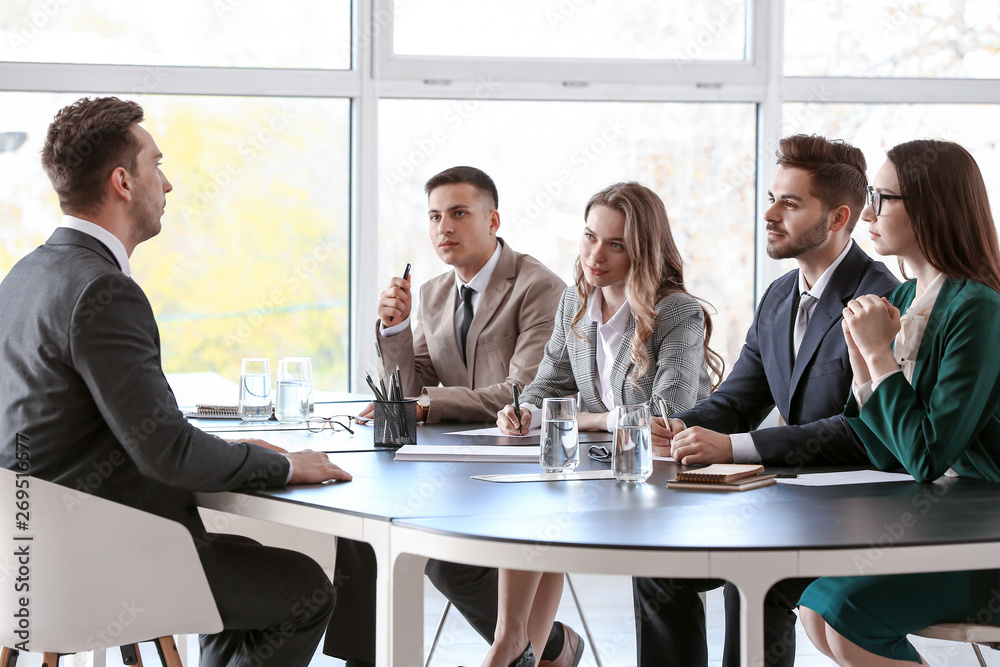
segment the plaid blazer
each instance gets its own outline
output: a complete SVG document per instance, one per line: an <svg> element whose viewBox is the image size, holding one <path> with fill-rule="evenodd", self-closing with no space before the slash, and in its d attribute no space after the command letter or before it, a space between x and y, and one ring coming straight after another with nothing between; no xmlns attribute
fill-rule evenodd
<svg viewBox="0 0 1000 667"><path fill-rule="evenodd" d="M540 407L543 399L578 394L581 411L602 413L621 405L646 403L654 396L664 400L670 414L690 408L710 394L711 386L704 351L704 311L697 300L684 293L672 293L657 302L655 328L645 346L652 364L644 375L632 378L634 367L630 357L630 346L635 327L634 317L629 318L612 370L612 381L615 406L605 406L598 392L596 364L597 325L585 317L578 323L577 330L587 338L582 341L571 328L572 319L582 304L574 285L563 290L556 315L555 326L534 380L525 388L521 399ZM660 415L659 405L655 402L650 405L651 412Z"/></svg>

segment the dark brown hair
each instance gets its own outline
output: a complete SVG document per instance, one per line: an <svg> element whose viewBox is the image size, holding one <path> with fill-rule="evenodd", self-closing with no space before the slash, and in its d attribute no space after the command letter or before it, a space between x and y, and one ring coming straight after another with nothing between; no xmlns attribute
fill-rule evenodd
<svg viewBox="0 0 1000 667"><path fill-rule="evenodd" d="M841 140L830 140L822 136L798 134L780 139L776 163L783 167L801 169L810 174L810 194L819 199L829 212L842 205L847 205L851 212L847 225L848 232L852 232L865 205L867 182L865 157L859 149Z"/></svg>
<svg viewBox="0 0 1000 667"><path fill-rule="evenodd" d="M98 98L83 98L59 111L49 127L42 151L42 164L58 196L61 208L68 214L87 214L95 212L103 200L105 192L104 182L114 169L121 167L134 173L141 144L132 131L132 126L142 121L144 117L143 109L134 102L111 97Z"/></svg>
<svg viewBox="0 0 1000 667"><path fill-rule="evenodd" d="M1000 292L1000 250L983 176L975 160L967 150L956 143L939 140L916 140L897 145L886 153L896 170L903 204L910 219L919 250L931 266L949 277L977 281Z"/></svg>
<svg viewBox="0 0 1000 667"><path fill-rule="evenodd" d="M467 183L477 188L482 196L489 198L493 209L498 209L498 193L494 182L486 173L476 168L467 166L457 166L445 170L437 174L427 181L425 185L425 193L429 196L434 189L442 185Z"/></svg>
<svg viewBox="0 0 1000 667"><path fill-rule="evenodd" d="M656 304L669 294L677 292L688 294L684 284L682 259L673 239L666 210L662 200L650 189L636 182L624 182L614 184L593 195L585 207L584 220L595 206L602 206L621 212L625 217L624 240L630 263L625 291L635 320L635 331L631 343L631 359L636 368L633 378L640 377L648 371L650 364L646 343L654 331L656 315ZM714 387L718 386L724 371L724 360L709 347L713 327L709 312L702 306L704 313L705 336L704 349L706 362L714 376ZM582 304L574 316L571 326L578 337L585 338L576 327L587 311L591 288L585 279L578 256L574 268L576 290Z"/></svg>

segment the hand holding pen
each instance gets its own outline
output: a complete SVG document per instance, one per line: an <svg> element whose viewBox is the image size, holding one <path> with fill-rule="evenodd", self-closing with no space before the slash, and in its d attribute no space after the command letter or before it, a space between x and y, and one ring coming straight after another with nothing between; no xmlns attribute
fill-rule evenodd
<svg viewBox="0 0 1000 667"><path fill-rule="evenodd" d="M410 273L411 266L408 262L401 278L395 277L391 279L388 287L381 292L377 308L377 314L383 326L388 328L403 321L409 317L411 308Z"/></svg>

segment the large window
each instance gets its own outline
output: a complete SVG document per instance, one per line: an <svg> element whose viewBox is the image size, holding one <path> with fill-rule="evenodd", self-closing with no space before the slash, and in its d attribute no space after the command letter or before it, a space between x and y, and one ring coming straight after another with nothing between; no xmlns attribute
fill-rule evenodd
<svg viewBox="0 0 1000 667"><path fill-rule="evenodd" d="M5 0L0 16L0 61L235 67L284 67L345 69L351 67L350 0L297 0L280 4L264 0L132 0L128 2L108 2L100 0Z"/></svg>
<svg viewBox="0 0 1000 667"><path fill-rule="evenodd" d="M162 169L172 184L160 236L138 246L131 260L134 277L148 295L160 327L165 371L215 371L229 378L238 378L241 356L312 356L318 385L346 390L348 378L349 232L349 103L344 100L274 98L134 96L146 111L145 125L164 154ZM48 123L57 110L80 96L75 94L0 93L0 108L6 109L1 130L25 132L28 140L14 152L0 154L0 208L4 222L0 245L0 273L43 241L59 223L58 204L37 159Z"/></svg>
<svg viewBox="0 0 1000 667"><path fill-rule="evenodd" d="M570 284L583 226L583 209L590 196L613 182L636 179L658 193L666 205L673 232L685 262L688 290L716 306L714 346L732 366L753 308L754 178L756 114L754 105L566 102L512 102L473 100L385 100L380 106L379 279L384 284L408 262L412 262L414 281L419 284L449 268L438 260L429 241L424 182L438 171L459 164L475 165L491 175L499 187L502 237L516 250L537 256Z"/></svg>
<svg viewBox="0 0 1000 667"><path fill-rule="evenodd" d="M235 378L240 356L309 354L323 388L364 390L363 371L373 362L375 309L380 289L410 261L418 284L445 270L427 240L425 180L442 168L469 163L490 172L500 188L501 235L516 249L536 255L569 281L578 245L583 206L590 195L613 181L638 180L662 195L683 257L689 289L716 308L714 346L732 364L752 315L754 301L775 277L795 264L767 259L758 231L780 136L805 131L844 139L864 149L873 175L888 146L917 137L944 137L966 145L983 167L996 208L1000 178L1000 19L995 0L664 0L480 0L176 0L137 0L128 4L87 0L6 0L0 14L0 274L45 239L59 219L57 202L37 163L42 136L55 110L83 94L115 94L142 102L176 190L169 196L162 235L137 249L133 266L159 321L167 370L213 370ZM869 250L865 224L855 236Z"/></svg>
<svg viewBox="0 0 1000 667"><path fill-rule="evenodd" d="M788 0L786 4L784 74L791 76L985 78L994 79L1000 77L1000 11L995 0Z"/></svg>
<svg viewBox="0 0 1000 667"><path fill-rule="evenodd" d="M541 58L724 60L741 60L745 57L746 31L746 0L661 1L627 0L604 2L569 0L498 0L471 2L467 0L408 0L395 3L394 48L396 53L410 55Z"/></svg>

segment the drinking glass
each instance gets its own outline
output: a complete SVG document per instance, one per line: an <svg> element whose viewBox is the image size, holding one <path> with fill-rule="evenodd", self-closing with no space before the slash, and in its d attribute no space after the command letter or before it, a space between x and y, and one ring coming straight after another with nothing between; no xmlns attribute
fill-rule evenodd
<svg viewBox="0 0 1000 667"><path fill-rule="evenodd" d="M617 480L625 482L644 482L652 473L652 463L650 415L647 405L627 405L616 408L616 423L612 453L612 471Z"/></svg>
<svg viewBox="0 0 1000 667"><path fill-rule="evenodd" d="M540 442L540 464L546 472L571 472L579 465L578 426L575 398L547 398L543 400Z"/></svg>
<svg viewBox="0 0 1000 667"><path fill-rule="evenodd" d="M279 360L277 379L277 395L275 409L275 415L280 423L300 423L306 421L309 416L309 405L312 388L311 358L303 357L292 357Z"/></svg>
<svg viewBox="0 0 1000 667"><path fill-rule="evenodd" d="M265 358L243 358L241 368L239 408L239 417L245 421L265 421L270 419L272 412L271 383L269 359Z"/></svg>

